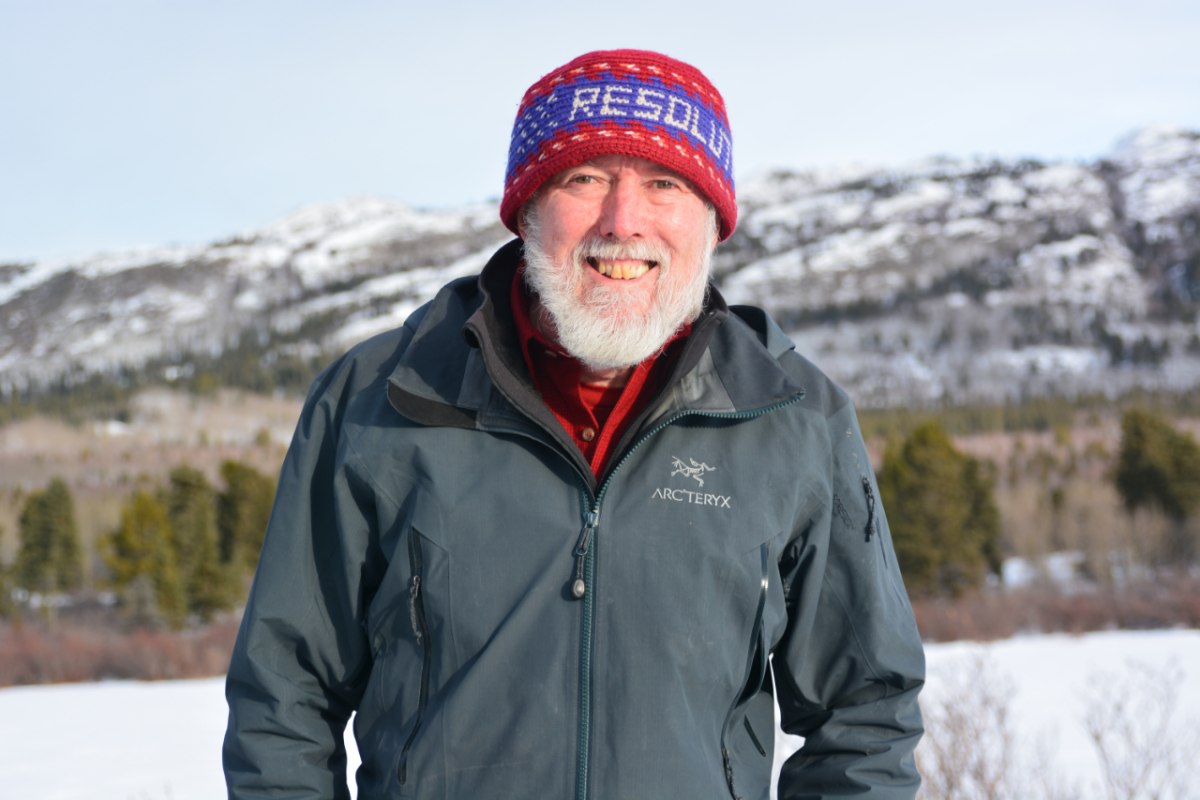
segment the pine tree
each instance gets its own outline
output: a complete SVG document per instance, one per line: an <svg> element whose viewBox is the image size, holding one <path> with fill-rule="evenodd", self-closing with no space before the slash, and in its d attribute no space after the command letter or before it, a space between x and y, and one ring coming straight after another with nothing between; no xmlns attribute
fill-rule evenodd
<svg viewBox="0 0 1200 800"><path fill-rule="evenodd" d="M15 583L28 590L46 593L77 590L82 585L82 558L72 496L68 485L61 478L54 478L44 490L33 492L27 499L19 518L20 542L15 571Z"/></svg>
<svg viewBox="0 0 1200 800"><path fill-rule="evenodd" d="M0 619L5 619L11 616L14 610L12 578L11 570L4 565L0 563ZM0 539L2 539L5 533L4 528L0 525Z"/></svg>
<svg viewBox="0 0 1200 800"><path fill-rule="evenodd" d="M915 594L955 595L981 583L987 571L1000 572L1000 517L983 464L957 451L945 431L933 421L918 426L902 443L887 448L878 481L902 572L909 590Z"/></svg>
<svg viewBox="0 0 1200 800"><path fill-rule="evenodd" d="M229 576L219 560L216 520L216 492L203 473L191 467L181 466L171 471L165 501L171 534L170 540L179 569L189 611L208 621L215 612L232 606Z"/></svg>
<svg viewBox="0 0 1200 800"><path fill-rule="evenodd" d="M112 573L112 582L121 593L126 604L138 620L149 622L164 620L173 627L182 626L186 611L186 599L183 582L171 543L171 535L167 512L160 500L146 490L137 490L122 508L120 525L108 537L105 559Z"/></svg>
<svg viewBox="0 0 1200 800"><path fill-rule="evenodd" d="M221 476L226 488L219 493L217 507L221 560L239 572L252 572L255 568L273 503L275 488L274 481L247 464L235 461L225 461L221 467Z"/></svg>
<svg viewBox="0 0 1200 800"><path fill-rule="evenodd" d="M1123 414L1121 445L1113 475L1115 485L1128 511L1132 513L1141 508L1157 508L1172 522L1162 556L1165 561L1177 563L1191 563L1196 560L1198 547L1195 534L1187 528L1189 520L1200 508L1200 446L1192 436L1176 430L1165 418L1144 410L1134 409Z"/></svg>

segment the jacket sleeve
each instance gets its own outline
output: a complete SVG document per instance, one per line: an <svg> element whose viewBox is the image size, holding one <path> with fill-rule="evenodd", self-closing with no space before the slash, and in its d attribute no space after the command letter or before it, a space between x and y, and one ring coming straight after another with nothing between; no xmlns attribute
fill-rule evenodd
<svg viewBox="0 0 1200 800"><path fill-rule="evenodd" d="M828 420L830 452L821 508L780 557L789 616L787 631L775 649L773 661L783 731L805 737L804 746L783 765L778 788L779 800L810 800L848 796L895 800L914 798L920 782L912 754L923 731L917 696L924 683L924 652L902 581L875 479L852 406L847 401Z"/></svg>
<svg viewBox="0 0 1200 800"><path fill-rule="evenodd" d="M302 414L284 464L258 567L232 657L226 684L229 717L222 755L229 798L239 800L275 798L349 798L343 737L346 723L358 703L372 657L360 620L372 538L368 497L340 467L345 446L339 434L351 368L334 366L316 382Z"/></svg>

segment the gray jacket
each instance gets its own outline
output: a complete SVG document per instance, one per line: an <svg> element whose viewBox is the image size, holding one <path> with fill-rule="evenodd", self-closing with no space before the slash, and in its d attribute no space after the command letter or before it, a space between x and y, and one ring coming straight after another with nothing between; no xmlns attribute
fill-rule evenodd
<svg viewBox="0 0 1200 800"><path fill-rule="evenodd" d="M632 425L599 482L533 389L513 335L508 293L521 248L516 240L498 252L479 279L452 282L397 330L360 344L330 367L314 384L284 464L275 506L228 676L229 721L223 760L231 798L347 798L342 732L352 712L360 752L359 797L476 800L507 798L644 799L767 798L773 750L772 693L779 700L784 729L807 739L784 767L778 795L789 800L832 797L913 798L918 782L911 753L923 730L916 698L924 679L923 653L853 409L845 394L799 354L759 309L728 309L714 290L662 393Z"/></svg>

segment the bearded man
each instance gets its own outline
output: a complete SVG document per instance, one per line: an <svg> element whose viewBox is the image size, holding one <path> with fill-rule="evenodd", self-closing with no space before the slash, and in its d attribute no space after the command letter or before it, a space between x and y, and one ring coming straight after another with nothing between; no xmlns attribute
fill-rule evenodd
<svg viewBox="0 0 1200 800"><path fill-rule="evenodd" d="M348 798L343 731L352 713L362 765L357 774L359 798L490 798L768 798L778 702L783 730L804 737L804 745L781 766L779 798L913 798L919 781L911 755L922 730L917 701L925 664L868 458L848 397L802 357L761 309L728 307L708 281L712 250L737 224L729 129L723 99L698 69L654 52L624 50L587 53L543 77L526 92L515 122L500 218L520 237L498 251L478 278L452 282L397 330L360 344L325 371L312 388L283 468L278 495L228 676L229 721L223 759L231 798Z"/></svg>

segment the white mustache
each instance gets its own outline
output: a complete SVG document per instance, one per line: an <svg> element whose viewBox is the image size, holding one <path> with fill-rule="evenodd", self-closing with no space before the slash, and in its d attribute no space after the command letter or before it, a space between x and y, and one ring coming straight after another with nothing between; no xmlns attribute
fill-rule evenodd
<svg viewBox="0 0 1200 800"><path fill-rule="evenodd" d="M585 240L576 246L573 255L576 264L581 265L589 259L595 259L604 261L621 260L639 260L653 263L665 272L669 266L670 255L666 248L649 242L633 241L619 242L596 237Z"/></svg>

